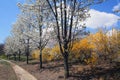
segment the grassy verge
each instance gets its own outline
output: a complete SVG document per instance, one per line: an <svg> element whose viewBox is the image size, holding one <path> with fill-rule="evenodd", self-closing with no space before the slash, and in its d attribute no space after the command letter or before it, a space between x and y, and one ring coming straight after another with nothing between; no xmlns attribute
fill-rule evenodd
<svg viewBox="0 0 120 80"><path fill-rule="evenodd" d="M7 59L6 55L0 55L0 59Z"/></svg>
<svg viewBox="0 0 120 80"><path fill-rule="evenodd" d="M25 55L21 55L20 61L24 61L23 62L27 60L25 59L27 59ZM14 60L14 56L13 55L9 57L9 60ZM17 54L16 59L16 61L19 61L19 56ZM29 56L29 60L33 60L31 56Z"/></svg>
<svg viewBox="0 0 120 80"><path fill-rule="evenodd" d="M16 75L13 69L10 64L4 61L0 61L0 80L18 80Z"/></svg>

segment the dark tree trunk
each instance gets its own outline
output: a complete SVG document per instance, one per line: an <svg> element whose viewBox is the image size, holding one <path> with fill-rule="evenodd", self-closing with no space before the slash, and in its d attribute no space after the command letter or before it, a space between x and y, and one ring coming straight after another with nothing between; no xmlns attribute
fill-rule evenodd
<svg viewBox="0 0 120 80"><path fill-rule="evenodd" d="M29 64L29 39L27 39L27 43L28 41L27 46L27 51L26 55L27 59L27 64Z"/></svg>
<svg viewBox="0 0 120 80"><path fill-rule="evenodd" d="M29 53L28 51L26 55L27 59L27 64L29 64Z"/></svg>
<svg viewBox="0 0 120 80"><path fill-rule="evenodd" d="M39 58L40 62L40 70L42 67L42 51L40 49L40 54Z"/></svg>
<svg viewBox="0 0 120 80"><path fill-rule="evenodd" d="M13 54L14 58L15 62L16 60L16 54Z"/></svg>
<svg viewBox="0 0 120 80"><path fill-rule="evenodd" d="M64 64L65 74L65 78L68 78L69 76L69 71L68 58L68 53L64 53L66 54L64 57Z"/></svg>
<svg viewBox="0 0 120 80"><path fill-rule="evenodd" d="M15 62L16 60L16 53L15 55Z"/></svg>
<svg viewBox="0 0 120 80"><path fill-rule="evenodd" d="M21 59L21 51L19 49L19 62Z"/></svg>

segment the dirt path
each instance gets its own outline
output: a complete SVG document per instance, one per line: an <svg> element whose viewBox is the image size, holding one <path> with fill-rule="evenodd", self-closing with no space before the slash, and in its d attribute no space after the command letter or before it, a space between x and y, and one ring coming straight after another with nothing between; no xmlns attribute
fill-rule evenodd
<svg viewBox="0 0 120 80"><path fill-rule="evenodd" d="M6 61L11 64L16 74L19 79L20 80L38 80L36 78L25 70L19 66L9 61L5 60L2 61Z"/></svg>

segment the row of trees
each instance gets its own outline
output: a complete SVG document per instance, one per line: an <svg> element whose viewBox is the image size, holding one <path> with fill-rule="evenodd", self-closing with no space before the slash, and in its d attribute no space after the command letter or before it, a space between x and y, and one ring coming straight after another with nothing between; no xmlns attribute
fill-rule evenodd
<svg viewBox="0 0 120 80"><path fill-rule="evenodd" d="M105 0L31 0L24 4L22 4L18 3L18 7L20 8L21 12L21 13L18 17L17 21L13 24L12 35L7 38L5 44L5 50L7 55L12 54L16 55L17 52L19 55L19 57L21 53L26 53L27 58L27 62L28 64L29 56L30 52L32 49L39 48L40 52L39 58L40 60L40 68L42 68L42 51L50 40L56 41L57 42L59 46L60 52L64 61L65 77L68 77L69 75L68 57L71 52L72 48L73 45L75 40L81 37L81 35L85 35L87 34L85 31L85 24L80 23L90 16L88 13L89 9L89 8L91 5L100 3L104 1Z"/></svg>
<svg viewBox="0 0 120 80"><path fill-rule="evenodd" d="M79 39L75 40L72 48L70 53L69 54L69 60L71 61L75 60L79 60L81 62L85 62L83 63L94 65L99 63L102 62L110 63L116 60L118 61L120 59L118 58L120 54L120 40L119 42L120 35L120 31L118 31L114 29L113 29L111 33L110 31L110 35L108 31L106 34L103 30L102 32L101 30L94 34L91 34L87 36L82 39ZM54 47L50 48L45 48L43 51L43 60L46 61L57 60L61 60L63 59L61 54L60 52L59 45L55 45ZM39 50L37 49L32 51L32 56L34 59L39 59Z"/></svg>

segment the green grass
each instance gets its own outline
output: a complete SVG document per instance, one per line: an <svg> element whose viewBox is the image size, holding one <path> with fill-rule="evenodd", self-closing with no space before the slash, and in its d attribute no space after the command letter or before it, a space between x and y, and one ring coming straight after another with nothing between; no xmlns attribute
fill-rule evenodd
<svg viewBox="0 0 120 80"><path fill-rule="evenodd" d="M2 54L1 56L0 54L0 59L7 59L6 55Z"/></svg>
<svg viewBox="0 0 120 80"><path fill-rule="evenodd" d="M25 55L21 55L20 61L24 62L24 61L28 60L27 59ZM10 60L14 60L14 56L10 56L9 59ZM19 61L19 56L17 54L16 59L16 61ZM33 60L31 56L29 56L29 61L32 60Z"/></svg>

